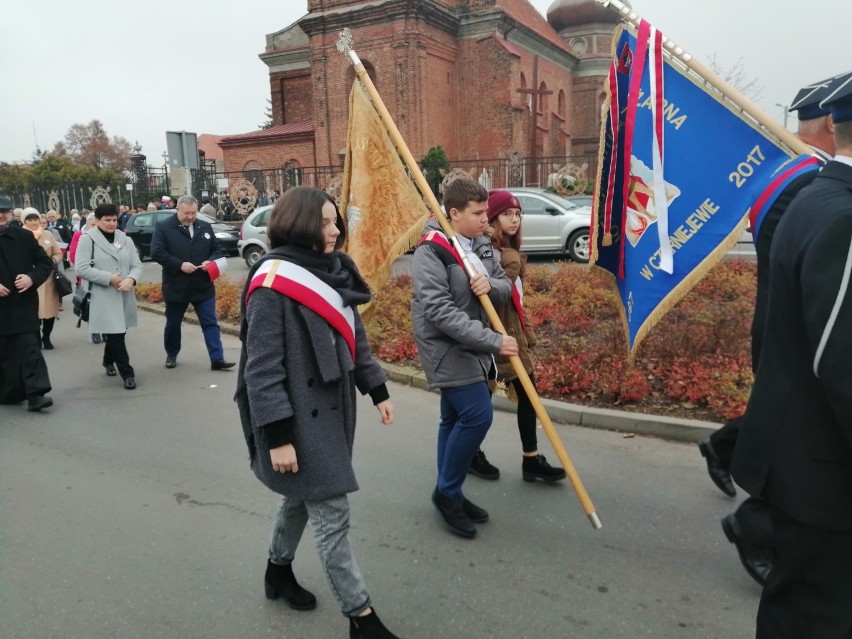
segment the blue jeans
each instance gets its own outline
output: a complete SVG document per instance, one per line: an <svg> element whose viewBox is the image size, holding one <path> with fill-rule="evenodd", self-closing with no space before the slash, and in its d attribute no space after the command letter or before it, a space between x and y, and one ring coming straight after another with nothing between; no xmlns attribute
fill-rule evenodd
<svg viewBox="0 0 852 639"><path fill-rule="evenodd" d="M275 513L270 543L269 558L276 563L286 565L291 564L306 525L309 519L314 530L315 543L323 569L331 590L341 607L343 614L348 617L354 617L370 607L370 598L348 537L350 511L347 496L343 495L320 501L304 501L283 496Z"/></svg>
<svg viewBox="0 0 852 639"><path fill-rule="evenodd" d="M204 335L205 342L211 362L222 360L224 356L219 325L217 321L215 307L215 296L203 300L192 302ZM164 347L168 357L177 357L181 347L181 325L189 303L166 302L166 324L164 334Z"/></svg>
<svg viewBox="0 0 852 639"><path fill-rule="evenodd" d="M483 381L477 383L459 387L441 388L441 419L439 428L437 457L438 471L437 489L443 495L461 503L463 496L461 488L466 477L474 454L479 448L487 433L493 420L493 407L487 383Z"/></svg>

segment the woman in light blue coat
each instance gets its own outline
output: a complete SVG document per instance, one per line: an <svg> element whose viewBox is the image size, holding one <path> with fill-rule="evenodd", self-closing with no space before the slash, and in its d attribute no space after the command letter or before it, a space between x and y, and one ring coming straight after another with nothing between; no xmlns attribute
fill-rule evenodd
<svg viewBox="0 0 852 639"><path fill-rule="evenodd" d="M90 294L89 332L95 334L103 334L105 341L103 364L108 376L121 375L126 389L131 390L136 388L135 376L125 344L126 329L137 326L137 306L134 289L142 274L142 264L132 240L117 228L117 207L112 204L100 204L95 211L97 226L81 236L77 248L75 268L78 275L87 282Z"/></svg>

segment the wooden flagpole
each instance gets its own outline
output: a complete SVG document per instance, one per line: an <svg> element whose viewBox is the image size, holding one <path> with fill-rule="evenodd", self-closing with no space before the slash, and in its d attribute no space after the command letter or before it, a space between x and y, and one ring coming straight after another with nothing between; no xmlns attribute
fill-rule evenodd
<svg viewBox="0 0 852 639"><path fill-rule="evenodd" d="M678 60L704 81L715 88L728 100L749 116L795 153L802 155L813 155L813 149L766 114L763 110L714 72L703 64L697 61L681 47L665 36L663 40L664 53L674 60ZM615 11L626 22L637 28L642 18L628 6L618 0L594 0L598 3Z"/></svg>
<svg viewBox="0 0 852 639"><path fill-rule="evenodd" d="M358 77L366 88L382 121L386 128L398 152L405 162L418 188L447 236L455 247L464 264L468 276L473 277L477 272L467 258L466 254L420 169L402 137L358 56L352 48L352 38L349 28L342 30L336 46L339 51L347 55ZM599 530L602 526L592 502L533 385L518 356L511 356L510 361L539 418L546 433L570 481L580 503L594 528ZM486 294L478 298L484 309L494 330L503 334L507 334L491 301Z"/></svg>

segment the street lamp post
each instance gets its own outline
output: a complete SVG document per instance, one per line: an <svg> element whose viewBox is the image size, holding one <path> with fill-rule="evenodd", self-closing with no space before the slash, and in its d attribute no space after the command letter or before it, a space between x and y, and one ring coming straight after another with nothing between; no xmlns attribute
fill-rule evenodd
<svg viewBox="0 0 852 639"><path fill-rule="evenodd" d="M789 112L789 106L779 103L775 103L775 106L780 107L783 111L783 125L785 129L787 128Z"/></svg>

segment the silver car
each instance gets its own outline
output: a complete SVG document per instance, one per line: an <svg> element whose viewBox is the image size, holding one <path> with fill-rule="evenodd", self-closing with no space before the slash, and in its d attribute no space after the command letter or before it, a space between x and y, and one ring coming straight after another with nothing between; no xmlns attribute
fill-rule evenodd
<svg viewBox="0 0 852 639"><path fill-rule="evenodd" d="M511 188L507 189L520 200L524 215L521 229L523 236L521 250L527 253L566 253L571 260L581 263L587 263L589 258L589 235L591 220L591 206L579 206L560 196L540 188Z"/></svg>
<svg viewBox="0 0 852 639"><path fill-rule="evenodd" d="M250 268L264 255L270 250L268 245L267 228L268 217L273 207L271 205L258 208L248 215L241 228L237 249L239 254Z"/></svg>

